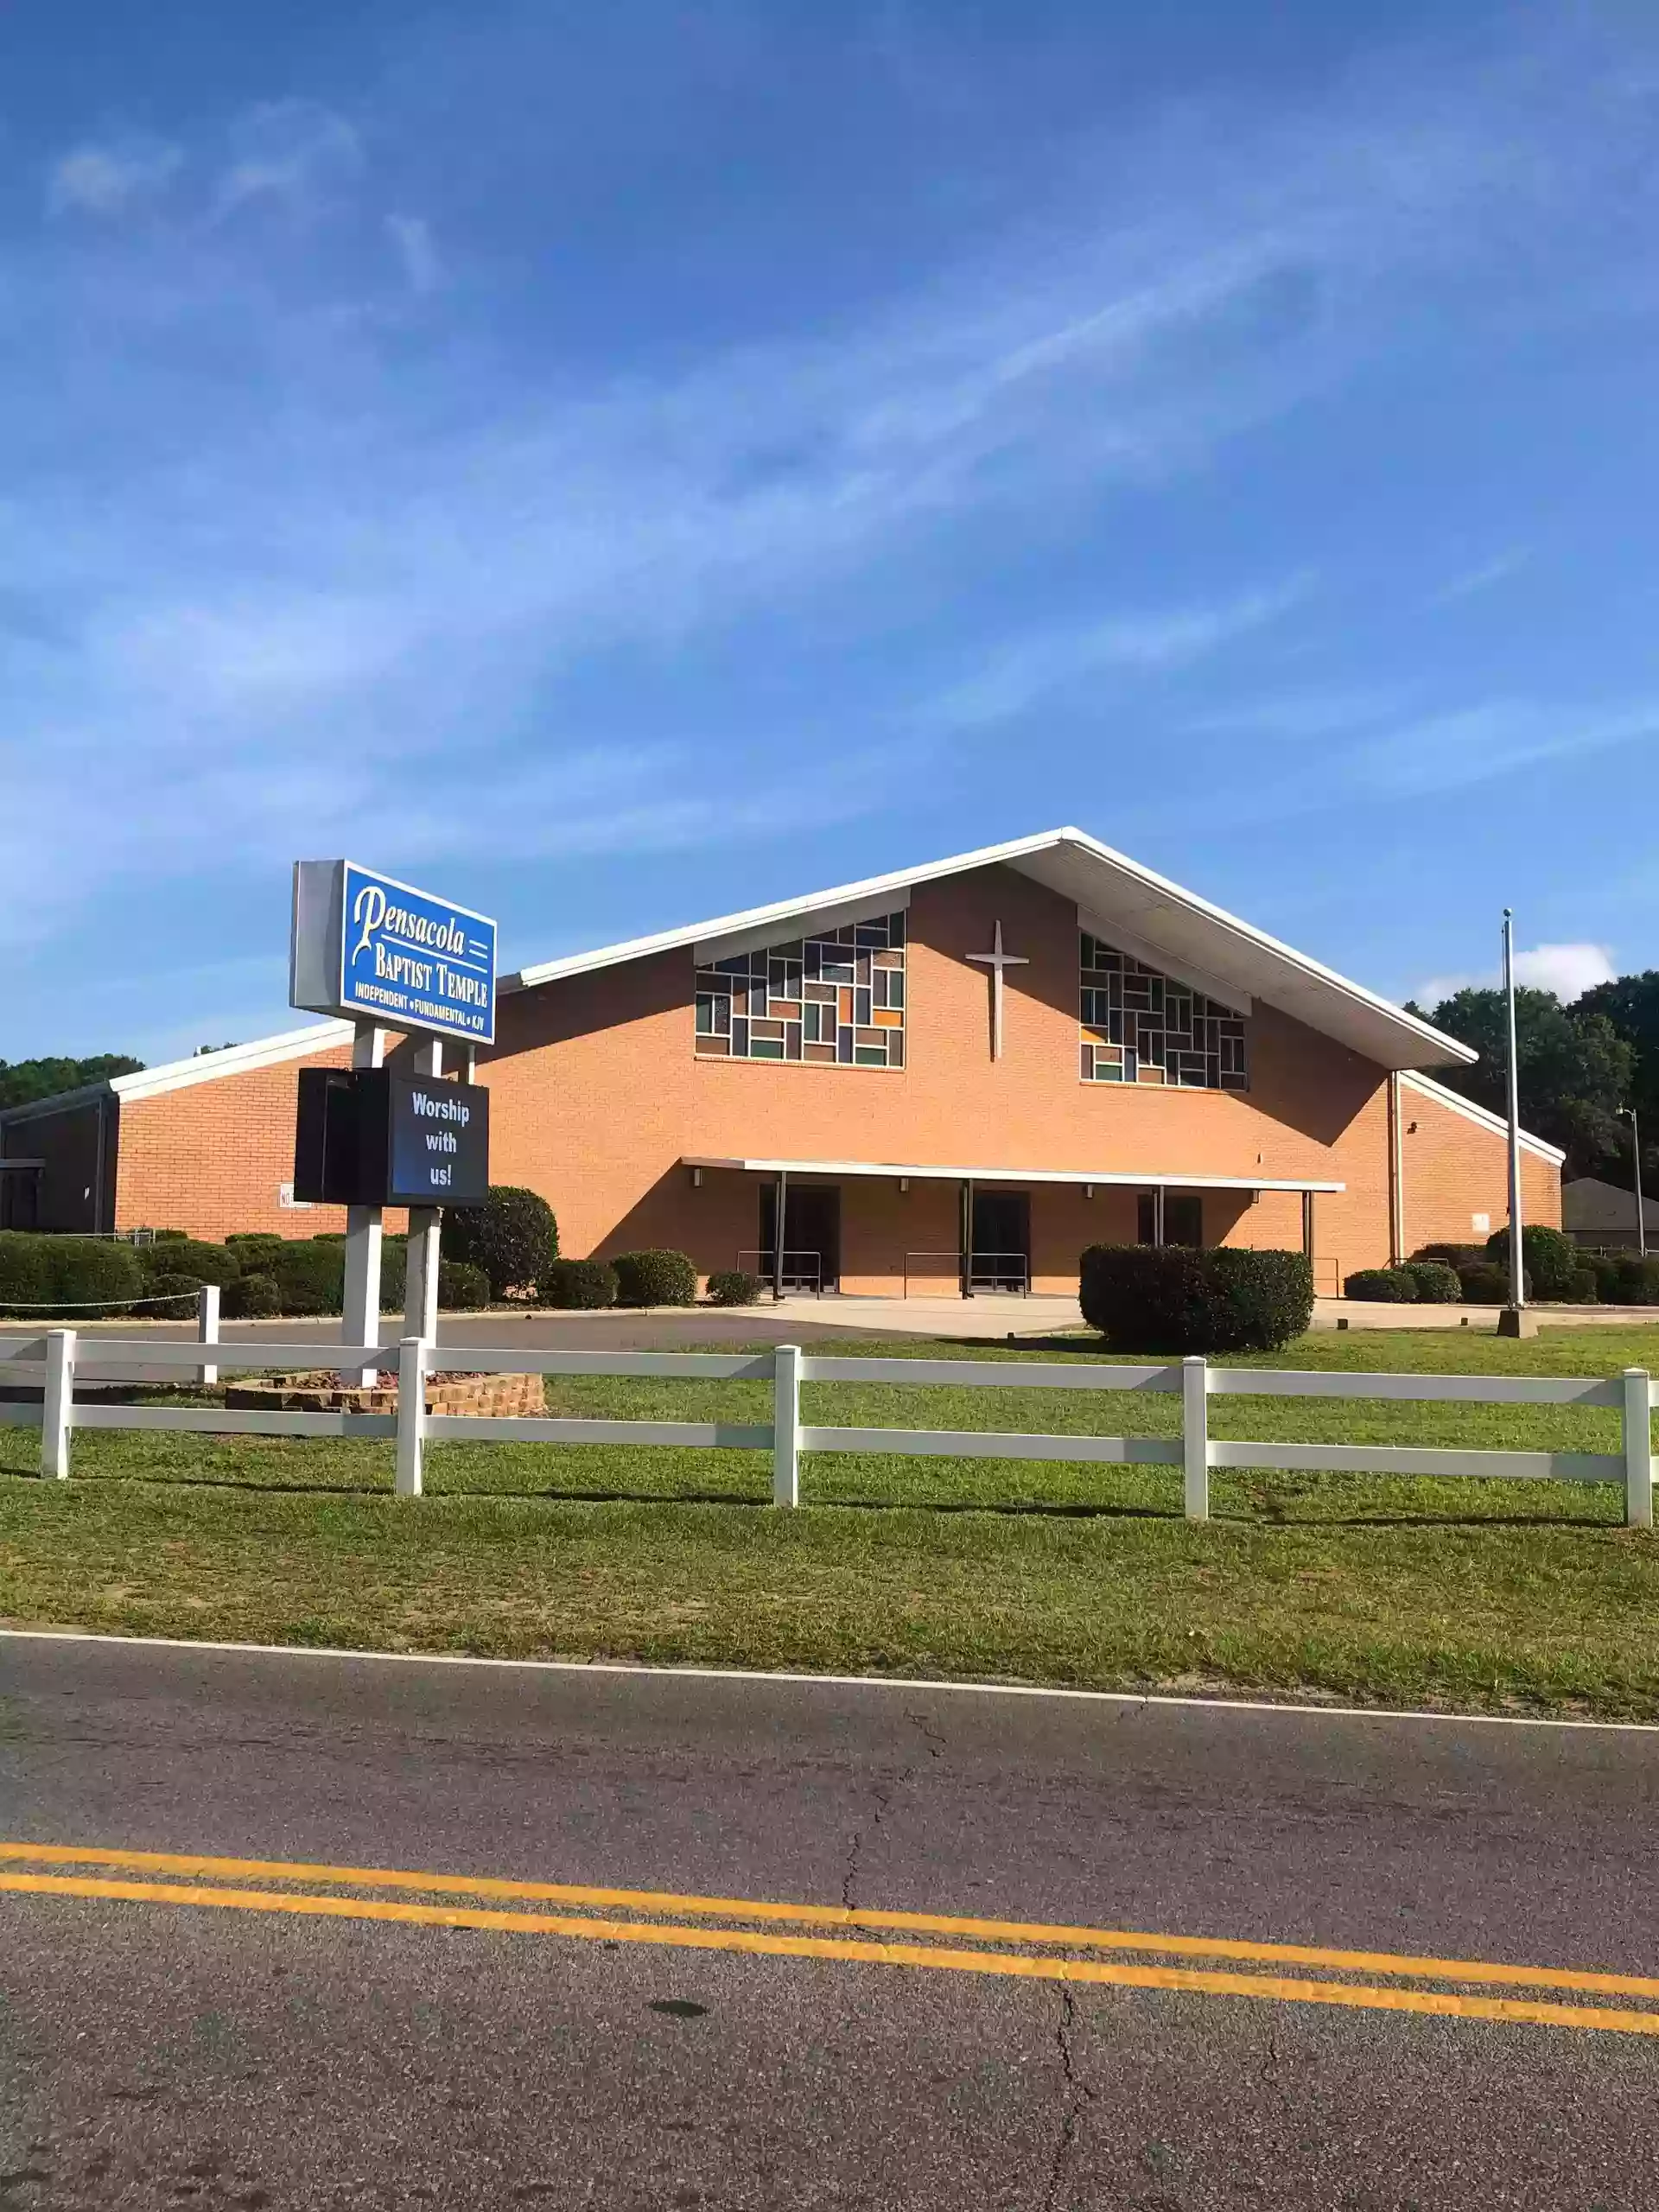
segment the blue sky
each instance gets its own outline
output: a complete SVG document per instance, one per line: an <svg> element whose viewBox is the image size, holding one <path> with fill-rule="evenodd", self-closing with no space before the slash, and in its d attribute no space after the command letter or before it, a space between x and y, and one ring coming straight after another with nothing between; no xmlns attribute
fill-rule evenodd
<svg viewBox="0 0 1659 2212"><path fill-rule="evenodd" d="M1649 5L1116 5L1116 0L788 0L259 8L61 0L0 16L0 1057L129 1048L153 1059L283 1026L289 862L343 851L499 915L509 965L1072 821L1373 986L1396 995L1491 969L1506 900L1542 981L1659 963L1654 888L1659 729L1659 20Z"/></svg>

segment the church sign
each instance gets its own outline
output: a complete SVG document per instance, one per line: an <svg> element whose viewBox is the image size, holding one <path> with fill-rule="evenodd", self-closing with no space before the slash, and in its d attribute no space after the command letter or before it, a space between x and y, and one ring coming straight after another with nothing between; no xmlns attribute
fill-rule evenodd
<svg viewBox="0 0 1659 2212"><path fill-rule="evenodd" d="M497 925L489 918L344 860L296 862L290 957L290 1001L297 1007L476 1045L493 1043Z"/></svg>

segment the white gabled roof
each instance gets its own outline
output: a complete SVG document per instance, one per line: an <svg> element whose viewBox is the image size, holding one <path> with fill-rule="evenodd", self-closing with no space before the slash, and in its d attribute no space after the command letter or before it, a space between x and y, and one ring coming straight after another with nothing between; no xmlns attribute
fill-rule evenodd
<svg viewBox="0 0 1659 2212"><path fill-rule="evenodd" d="M19 1122L69 1109L104 1095L136 1102L225 1077L302 1058L352 1039L354 1026L348 1021L331 1020L245 1043L231 1046L0 1110L0 1122Z"/></svg>
<svg viewBox="0 0 1659 2212"><path fill-rule="evenodd" d="M1448 1087L1415 1071L1406 1071L1402 1077L1403 1084L1507 1141L1508 1121ZM1518 1134L1522 1147L1559 1168L1565 1161L1566 1153L1522 1128Z"/></svg>
<svg viewBox="0 0 1659 2212"><path fill-rule="evenodd" d="M302 1058L352 1039L354 1026L347 1020L329 1020L247 1043L234 1045L112 1079L109 1088L122 1100L142 1100L207 1081Z"/></svg>
<svg viewBox="0 0 1659 2212"><path fill-rule="evenodd" d="M717 959L770 941L908 906L912 887L995 865L1011 866L1076 904L1083 924L1131 954L1246 1012L1257 998L1349 1046L1376 1065L1401 1071L1473 1062L1478 1055L1427 1023L1076 829L1066 827L853 883L525 967L500 981L501 991L529 988L666 951L689 948L702 959ZM302 1058L351 1039L353 1024L332 1019L0 1111L0 1122L18 1122L103 1094L135 1102L241 1072ZM1445 1103L1500 1128L1504 1126L1465 1099L1433 1086ZM1527 1137L1528 1147L1549 1159L1561 1158L1539 1139Z"/></svg>
<svg viewBox="0 0 1659 2212"><path fill-rule="evenodd" d="M527 988L668 950L693 947L709 958L740 950L737 940L804 934L809 925L837 926L854 907L869 914L906 904L912 887L994 865L1008 865L1074 902L1087 924L1151 964L1159 961L1229 1003L1258 998L1346 1045L1376 1064L1395 1070L1472 1063L1478 1054L1427 1023L1076 829L1066 827L855 883L527 967L503 981L503 989Z"/></svg>

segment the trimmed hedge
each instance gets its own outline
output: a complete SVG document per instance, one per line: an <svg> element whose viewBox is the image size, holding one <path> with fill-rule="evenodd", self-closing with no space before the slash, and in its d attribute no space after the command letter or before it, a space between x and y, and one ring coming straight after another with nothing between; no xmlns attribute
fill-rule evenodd
<svg viewBox="0 0 1659 2212"><path fill-rule="evenodd" d="M734 1269L717 1271L708 1276L706 1289L709 1302L715 1306L730 1307L752 1306L759 1302L762 1289L761 1277L747 1271Z"/></svg>
<svg viewBox="0 0 1659 2212"><path fill-rule="evenodd" d="M283 1314L302 1317L338 1314L343 1312L345 1255L343 1242L305 1241L288 1243L271 1271L276 1281Z"/></svg>
<svg viewBox="0 0 1659 2212"><path fill-rule="evenodd" d="M1079 1294L1084 1319L1117 1349L1157 1352L1198 1353L1280 1349L1306 1330L1313 1315L1313 1289L1311 1266L1301 1252L1269 1249L1101 1245L1090 1248L1081 1256Z"/></svg>
<svg viewBox="0 0 1659 2212"><path fill-rule="evenodd" d="M618 1300L619 1284L616 1268L600 1258L555 1260L537 1284L537 1298L540 1304L563 1310L597 1310L613 1306Z"/></svg>
<svg viewBox="0 0 1659 2212"><path fill-rule="evenodd" d="M3 1310L9 1300L22 1306L36 1306L48 1299L46 1260L41 1248L45 1239L28 1232L0 1231L0 1310Z"/></svg>
<svg viewBox="0 0 1659 2212"><path fill-rule="evenodd" d="M484 1205L445 1211L442 1239L453 1261L482 1268L496 1300L530 1290L542 1280L558 1255L557 1226L552 1210L537 1192L520 1186L491 1185Z"/></svg>
<svg viewBox="0 0 1659 2212"><path fill-rule="evenodd" d="M228 1235L225 1240L226 1248L234 1254L239 1268L244 1272L270 1272L283 1251L288 1249L289 1240L270 1232L243 1232Z"/></svg>
<svg viewBox="0 0 1659 2212"><path fill-rule="evenodd" d="M1355 1271L1344 1280L1344 1295L1351 1300L1389 1303L1417 1302L1421 1294L1415 1274L1408 1268L1370 1268Z"/></svg>
<svg viewBox="0 0 1659 2212"><path fill-rule="evenodd" d="M1428 1261L1441 1261L1451 1266L1454 1272L1465 1264L1484 1263L1488 1256L1486 1246L1483 1243L1433 1243L1421 1247L1412 1256L1412 1263Z"/></svg>
<svg viewBox="0 0 1659 2212"><path fill-rule="evenodd" d="M407 1283L407 1239L403 1236L384 1236L382 1243L378 1309L382 1313L400 1313L404 1308ZM441 1236L440 1253L441 1271L442 1263L442 1240Z"/></svg>
<svg viewBox="0 0 1659 2212"><path fill-rule="evenodd" d="M697 1281L696 1267L689 1255L677 1250L648 1249L614 1255L612 1262L618 1281L618 1303L627 1307L642 1307L661 1306L688 1306L696 1303Z"/></svg>
<svg viewBox="0 0 1659 2212"><path fill-rule="evenodd" d="M282 1294L275 1274L257 1271L239 1276L233 1284L226 1287L221 1310L226 1318L257 1319L275 1317L283 1312Z"/></svg>
<svg viewBox="0 0 1659 2212"><path fill-rule="evenodd" d="M1477 1262L1465 1266L1459 1270L1464 1300L1468 1303L1504 1305L1509 1303L1510 1289L1509 1266L1489 1262ZM1523 1295L1530 1299L1533 1288L1531 1277L1523 1272Z"/></svg>
<svg viewBox="0 0 1659 2212"><path fill-rule="evenodd" d="M0 1231L0 1305L35 1309L28 1318L45 1318L56 1312L71 1321L132 1311L131 1302L144 1296L149 1288L133 1247L124 1243L60 1234Z"/></svg>
<svg viewBox="0 0 1659 2212"><path fill-rule="evenodd" d="M493 1299L490 1280L482 1268L465 1261L447 1262L439 1256L438 1303L442 1311L474 1310L487 1306Z"/></svg>
<svg viewBox="0 0 1659 2212"><path fill-rule="evenodd" d="M1634 1251L1607 1253L1585 1253L1582 1257L1596 1281L1598 1298L1603 1303L1641 1306L1659 1305L1659 1255L1644 1256Z"/></svg>
<svg viewBox="0 0 1659 2212"><path fill-rule="evenodd" d="M148 1295L153 1299L169 1295L175 1301L168 1306L149 1305L142 1310L148 1319L177 1319L195 1318L199 1294L203 1286L202 1279L185 1272L166 1272L151 1274L149 1281Z"/></svg>
<svg viewBox="0 0 1659 2212"><path fill-rule="evenodd" d="M229 1284L242 1272L242 1256L228 1246L181 1238L166 1238L147 1246L135 1247L141 1267L154 1288L156 1277L167 1274L190 1274L204 1283Z"/></svg>
<svg viewBox="0 0 1659 2212"><path fill-rule="evenodd" d="M1418 1300L1427 1303L1458 1303L1461 1298L1461 1285L1456 1269L1444 1260L1434 1258L1419 1258L1402 1263L1396 1272L1409 1275L1416 1284Z"/></svg>
<svg viewBox="0 0 1659 2212"><path fill-rule="evenodd" d="M1522 1223L1522 1264L1535 1288L1529 1294L1541 1300L1583 1302L1583 1287L1580 1279L1586 1272L1579 1249L1571 1238L1557 1230ZM1510 1231L1507 1225L1490 1236L1485 1249L1488 1259L1503 1268L1508 1267Z"/></svg>

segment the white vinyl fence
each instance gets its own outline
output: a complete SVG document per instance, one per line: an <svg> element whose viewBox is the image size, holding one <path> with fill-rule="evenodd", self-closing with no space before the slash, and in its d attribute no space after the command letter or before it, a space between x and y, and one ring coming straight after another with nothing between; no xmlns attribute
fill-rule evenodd
<svg viewBox="0 0 1659 2212"><path fill-rule="evenodd" d="M800 1503L800 1454L813 1452L1172 1465L1183 1469L1185 1515L1194 1521L1209 1518L1211 1469L1249 1467L1432 1477L1527 1478L1622 1485L1628 1525L1653 1526L1652 1384L1647 1370L1629 1369L1607 1380L1461 1375L1312 1372L1211 1366L1202 1357L1156 1364L868 1357L810 1354L790 1344L756 1354L598 1352L443 1345L410 1337L394 1347L220 1340L204 1302L200 1340L121 1339L55 1329L41 1337L0 1337L0 1378L41 1384L41 1402L0 1402L0 1426L41 1427L41 1473L67 1478L74 1428L395 1440L397 1494L419 1496L428 1440L505 1441L756 1450L772 1454L773 1503ZM1613 1453L1225 1440L1209 1435L1208 1400L1220 1395L1346 1401L1567 1406L1616 1410L1621 1416L1621 1451ZM1180 1398L1183 1422L1179 1438L804 1425L799 1407L803 1382L1167 1394ZM767 1423L445 1414L426 1411L426 1376L448 1371L770 1382L773 1418ZM100 1381L144 1370L175 1370L188 1385L226 1371L292 1371L392 1365L398 1376L397 1413L289 1412L100 1402L74 1397L78 1362L97 1366Z"/></svg>

